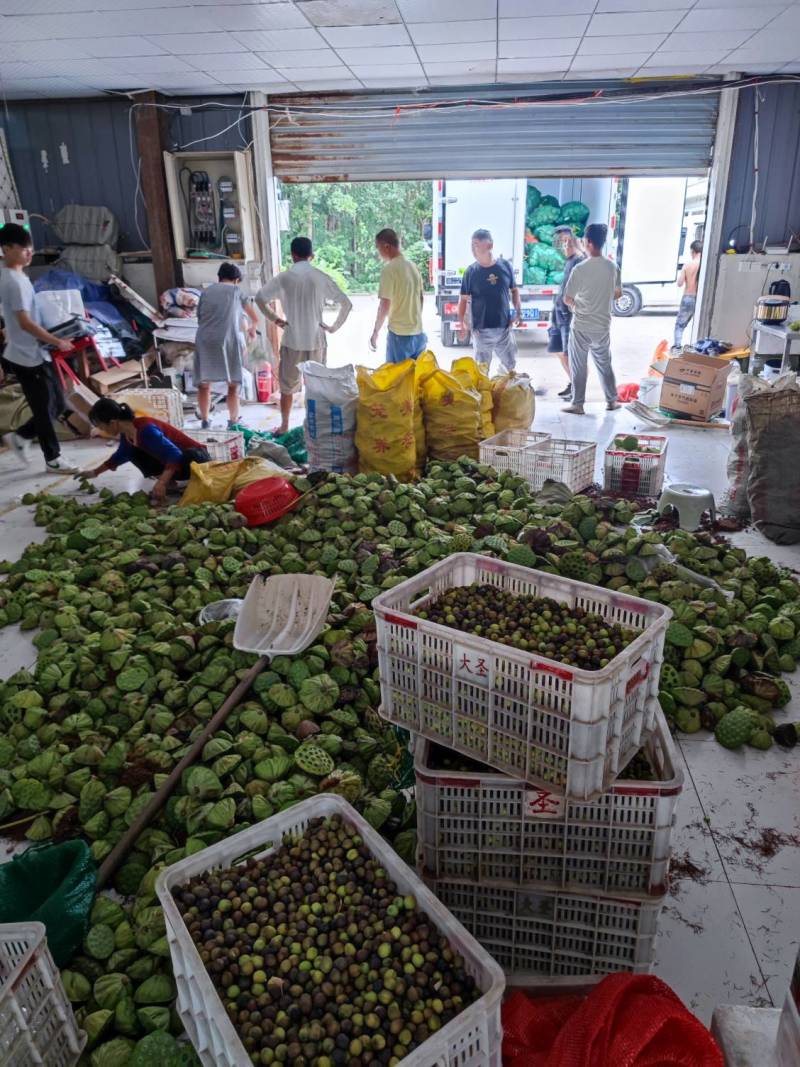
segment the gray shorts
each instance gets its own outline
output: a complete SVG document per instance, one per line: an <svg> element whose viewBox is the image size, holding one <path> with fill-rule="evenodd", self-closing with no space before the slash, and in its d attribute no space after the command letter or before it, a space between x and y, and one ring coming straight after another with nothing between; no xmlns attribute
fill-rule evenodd
<svg viewBox="0 0 800 1067"><path fill-rule="evenodd" d="M302 386L301 374L298 368L300 363L307 361L313 361L326 365L327 355L326 343L314 350L297 350L281 345L279 352L279 362L278 375L279 391L283 396L299 392Z"/></svg>
<svg viewBox="0 0 800 1067"><path fill-rule="evenodd" d="M489 328L472 331L474 355L476 362L490 364L492 355L496 355L506 371L512 371L516 366L517 346L511 327L503 328Z"/></svg>

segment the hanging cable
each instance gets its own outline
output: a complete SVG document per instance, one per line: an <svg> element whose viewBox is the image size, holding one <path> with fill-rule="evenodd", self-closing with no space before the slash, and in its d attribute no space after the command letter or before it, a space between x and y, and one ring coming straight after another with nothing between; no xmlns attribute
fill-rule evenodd
<svg viewBox="0 0 800 1067"><path fill-rule="evenodd" d="M754 250L755 242L755 232L757 212L757 201L759 182L759 118L760 96L758 88L754 88L754 116L753 139L753 190L749 234L750 253Z"/></svg>

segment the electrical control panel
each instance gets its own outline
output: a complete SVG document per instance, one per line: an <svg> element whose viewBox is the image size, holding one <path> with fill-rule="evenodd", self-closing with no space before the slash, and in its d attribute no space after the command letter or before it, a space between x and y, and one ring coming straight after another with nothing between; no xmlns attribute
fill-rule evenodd
<svg viewBox="0 0 800 1067"><path fill-rule="evenodd" d="M163 153L174 240L178 259L184 262L227 259L246 262L260 259L257 233L255 199L251 154L248 150L236 151L220 151Z"/></svg>
<svg viewBox="0 0 800 1067"><path fill-rule="evenodd" d="M23 226L26 230L30 230L29 215L26 210L15 208L0 208L0 225L4 225L8 223L14 223Z"/></svg>

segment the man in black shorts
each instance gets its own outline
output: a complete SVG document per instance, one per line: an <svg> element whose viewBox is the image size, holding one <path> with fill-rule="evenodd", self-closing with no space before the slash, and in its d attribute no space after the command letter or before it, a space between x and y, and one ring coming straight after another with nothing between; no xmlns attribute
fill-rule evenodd
<svg viewBox="0 0 800 1067"><path fill-rule="evenodd" d="M563 297L569 277L575 265L584 259L580 245L569 225L563 225L556 228L554 235L554 244L566 257L562 282L554 299L550 328L548 332L548 353L556 353L569 380L568 344L572 312L564 303ZM568 381L567 387L558 393L559 397L571 399L571 382Z"/></svg>

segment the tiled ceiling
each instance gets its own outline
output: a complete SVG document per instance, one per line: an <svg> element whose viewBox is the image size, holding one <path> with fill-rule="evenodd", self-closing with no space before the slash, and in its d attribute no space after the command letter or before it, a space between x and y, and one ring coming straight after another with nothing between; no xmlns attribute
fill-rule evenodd
<svg viewBox="0 0 800 1067"><path fill-rule="evenodd" d="M215 95L258 88L269 93L547 80L694 74L800 72L800 0L623 0L260 0L244 4L215 0L4 0L0 0L0 93L9 99L89 96L153 88L171 95Z"/></svg>

